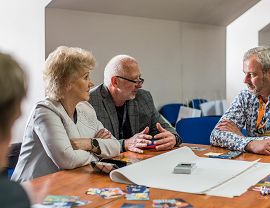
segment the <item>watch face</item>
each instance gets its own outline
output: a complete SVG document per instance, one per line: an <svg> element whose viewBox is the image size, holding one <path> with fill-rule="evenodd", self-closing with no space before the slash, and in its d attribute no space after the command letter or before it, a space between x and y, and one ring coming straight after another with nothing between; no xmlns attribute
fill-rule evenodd
<svg viewBox="0 0 270 208"><path fill-rule="evenodd" d="M97 148L98 146L99 148L99 144L97 140L95 139L93 139L92 144L93 146Z"/></svg>

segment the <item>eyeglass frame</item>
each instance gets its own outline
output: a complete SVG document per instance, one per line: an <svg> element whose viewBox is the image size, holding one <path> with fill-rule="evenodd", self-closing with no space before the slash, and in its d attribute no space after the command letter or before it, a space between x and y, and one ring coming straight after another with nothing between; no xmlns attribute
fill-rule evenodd
<svg viewBox="0 0 270 208"><path fill-rule="evenodd" d="M115 77L123 79L136 84L139 85L140 84L141 86L144 82L144 79L143 78L139 78L139 80L135 81L136 80L132 80L121 76L115 76Z"/></svg>

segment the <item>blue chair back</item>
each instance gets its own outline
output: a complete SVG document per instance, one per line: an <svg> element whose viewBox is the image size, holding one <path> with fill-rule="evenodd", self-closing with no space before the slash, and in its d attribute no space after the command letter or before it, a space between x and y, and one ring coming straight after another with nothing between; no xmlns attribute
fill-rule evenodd
<svg viewBox="0 0 270 208"><path fill-rule="evenodd" d="M159 113L163 116L170 122L172 126L175 126L178 116L180 108L180 107L184 105L185 104L177 103L173 103L171 104L167 104L163 106L162 107L159 111Z"/></svg>
<svg viewBox="0 0 270 208"><path fill-rule="evenodd" d="M197 109L201 110L200 109L200 104L205 103L203 102L207 102L207 100L205 99L193 99L189 102L188 106L189 104L189 107Z"/></svg>
<svg viewBox="0 0 270 208"><path fill-rule="evenodd" d="M221 116L206 116L206 117L186 118L179 120L176 125L176 130L179 135L182 139L184 143L200 144L204 144L209 145L210 143L210 137L211 133L215 126L218 122L220 120Z"/></svg>

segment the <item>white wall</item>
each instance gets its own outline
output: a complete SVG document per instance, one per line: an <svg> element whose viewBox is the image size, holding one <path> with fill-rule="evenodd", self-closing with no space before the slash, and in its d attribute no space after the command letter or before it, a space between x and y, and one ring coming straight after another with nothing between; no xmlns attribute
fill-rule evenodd
<svg viewBox="0 0 270 208"><path fill-rule="evenodd" d="M31 109L36 101L43 98L43 88L41 78L41 71L43 66L45 54L45 38L44 9L49 0L30 0L26 1L16 0L10 0L6 1L1 1L0 12L0 23L1 27L0 36L0 51L12 54L21 64L27 72L29 79L29 84L28 95L23 105L22 117L16 122L13 134L13 142L21 140L24 130L27 118L29 115Z"/></svg>
<svg viewBox="0 0 270 208"><path fill-rule="evenodd" d="M188 99L195 97L200 97L212 100L225 99L225 57L226 53L225 49L226 45L226 35L224 27L220 27L208 25L203 25L183 23L182 36L182 64L183 72L182 76L183 78L181 87L183 91L183 98Z"/></svg>
<svg viewBox="0 0 270 208"><path fill-rule="evenodd" d="M128 54L135 57L139 61L143 78L145 78L144 88L150 90L158 107L166 103L173 102L184 102L188 99L194 97L205 97L209 99L225 98L225 28L215 26L191 24L180 22L143 18L103 14L58 9L46 8L46 55L59 45L64 45L81 47L92 51L96 57L98 62L98 66L93 73L93 80L95 84L101 83L103 79L103 69L110 58L118 54Z"/></svg>
<svg viewBox="0 0 270 208"><path fill-rule="evenodd" d="M226 63L227 66L226 71L226 87L227 99L231 102L234 97L243 89L245 88L243 81L244 75L242 71L242 59L245 52L249 49L258 46L258 32L264 27L269 24L270 20L270 0L262 0L257 4L232 23L227 27L227 49L226 54L227 58Z"/></svg>

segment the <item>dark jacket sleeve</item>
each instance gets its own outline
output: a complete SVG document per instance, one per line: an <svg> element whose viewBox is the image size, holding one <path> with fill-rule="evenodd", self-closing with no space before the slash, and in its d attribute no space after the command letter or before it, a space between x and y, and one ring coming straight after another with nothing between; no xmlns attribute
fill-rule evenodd
<svg viewBox="0 0 270 208"><path fill-rule="evenodd" d="M140 115L140 119L143 118L140 121L141 126L140 124L141 129L139 130L144 130L145 126L149 125L150 130L150 134L153 136L159 133L159 132L156 127L156 123L160 123L162 127L169 131L176 136L176 141L178 146L182 142L180 137L177 133L174 127L173 127L166 121L162 118L160 114L155 107L153 99L149 91L144 90L140 90L140 93L137 94L136 98L139 102L140 114L143 114L148 115L149 119L149 124L144 124L144 122L147 122L147 118L146 120L144 115Z"/></svg>

